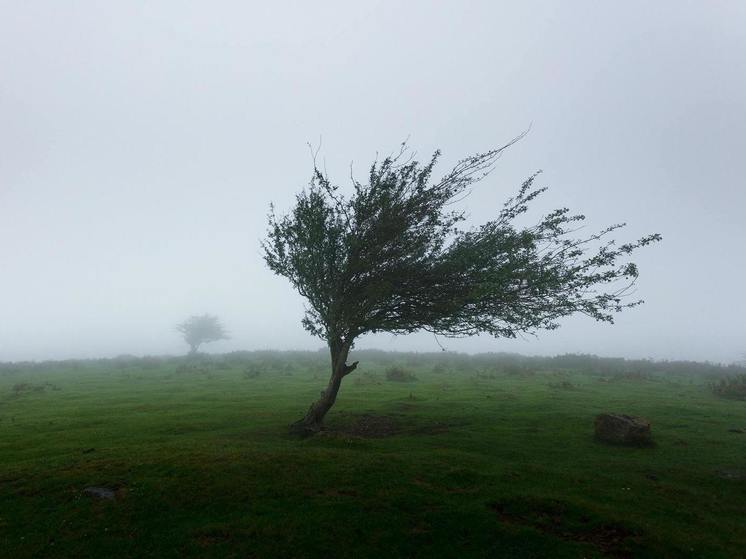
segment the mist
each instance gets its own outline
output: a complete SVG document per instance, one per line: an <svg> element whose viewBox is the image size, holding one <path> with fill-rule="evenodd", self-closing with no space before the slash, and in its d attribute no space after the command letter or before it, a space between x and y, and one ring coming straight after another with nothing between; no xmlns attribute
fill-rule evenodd
<svg viewBox="0 0 746 559"><path fill-rule="evenodd" d="M586 214L588 231L627 221L619 236L623 241L659 231L663 242L634 256L641 271L635 294L647 303L620 315L613 327L584 317L563 320L561 329L515 340L484 337L436 340L431 334L366 336L357 347L410 351L515 352L532 355L583 353L621 357L734 362L745 352L743 284L746 192L739 164L746 130L746 5L738 2L574 3L528 2L510 6L491 2L445 3L304 3L1 3L0 21L0 361L186 353L175 325L192 314L210 313L221 317L231 339L210 344L208 351L316 349L324 343L302 329L303 300L287 282L267 271L260 250L270 203L285 212L310 178L313 164L307 142L319 147L325 169L339 184L349 184L350 170L361 181L377 154L392 152L406 139L424 161L441 148L440 173L465 156L501 145L530 127L528 135L505 153L494 170L463 203L472 226L491 219L530 173L543 169L539 181L551 189L532 208L534 219L558 206Z"/></svg>

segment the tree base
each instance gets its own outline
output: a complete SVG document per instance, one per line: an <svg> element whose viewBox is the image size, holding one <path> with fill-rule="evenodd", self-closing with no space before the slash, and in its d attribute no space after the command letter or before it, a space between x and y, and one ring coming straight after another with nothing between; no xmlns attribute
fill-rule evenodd
<svg viewBox="0 0 746 559"><path fill-rule="evenodd" d="M304 418L289 425L288 430L290 435L302 438L306 438L316 434L323 430L323 425L320 423L308 421Z"/></svg>

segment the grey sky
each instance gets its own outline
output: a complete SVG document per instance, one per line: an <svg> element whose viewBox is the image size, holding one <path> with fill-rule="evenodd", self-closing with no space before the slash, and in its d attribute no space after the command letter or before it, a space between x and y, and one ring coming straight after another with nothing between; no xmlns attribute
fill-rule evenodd
<svg viewBox="0 0 746 559"><path fill-rule="evenodd" d="M542 183L551 187L532 215L563 205L587 215L589 230L625 220L624 240L659 231L665 241L638 254L641 275L637 292L648 304L621 315L614 327L575 317L537 339L497 340L487 337L442 342L448 349L464 351L515 351L530 354L580 352L637 357L734 361L746 350L746 304L743 297L746 190L741 169L746 131L746 5L742 2L279 2L49 2L0 2L0 360L172 353L186 351L172 326L190 314L209 312L221 316L234 338L211 345L212 350L318 348L322 343L301 329L302 301L285 281L266 270L258 248L270 200L284 211L309 178L311 162L306 143L323 137L322 153L330 175L347 185L351 160L361 179L376 152L392 151L405 137L423 158L436 148L443 149L442 172L460 157L504 143L533 123L531 134L504 155L493 174L465 202L474 224L489 219L530 173L543 168ZM365 337L358 346L394 349L438 350L432 335Z"/></svg>

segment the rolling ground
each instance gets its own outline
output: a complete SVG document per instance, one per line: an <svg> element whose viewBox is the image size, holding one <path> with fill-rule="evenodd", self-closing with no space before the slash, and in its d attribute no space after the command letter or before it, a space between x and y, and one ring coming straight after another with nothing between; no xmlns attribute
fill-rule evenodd
<svg viewBox="0 0 746 559"><path fill-rule="evenodd" d="M593 362L583 369L563 363L506 362L498 356L448 357L363 352L359 369L345 380L325 433L301 441L286 436L286 425L298 418L327 382L327 354L258 352L188 360L147 358L0 367L0 557L553 557L746 557L746 402L715 397L695 366L682 373ZM641 415L653 422L654 448L611 447L593 440L593 416L608 411ZM114 498L100 498L83 492L89 486L110 489ZM404 373L399 382L386 379L391 367Z"/></svg>

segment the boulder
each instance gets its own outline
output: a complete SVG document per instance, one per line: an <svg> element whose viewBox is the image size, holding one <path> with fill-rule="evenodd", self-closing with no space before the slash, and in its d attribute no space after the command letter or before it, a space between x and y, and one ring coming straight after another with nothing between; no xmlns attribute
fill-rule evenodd
<svg viewBox="0 0 746 559"><path fill-rule="evenodd" d="M595 419L595 436L597 440L613 444L636 446L648 446L652 444L651 433L651 425L649 421L641 417L633 416L622 414L614 414L606 413L598 415Z"/></svg>

